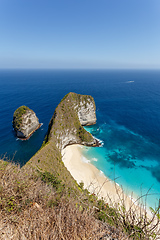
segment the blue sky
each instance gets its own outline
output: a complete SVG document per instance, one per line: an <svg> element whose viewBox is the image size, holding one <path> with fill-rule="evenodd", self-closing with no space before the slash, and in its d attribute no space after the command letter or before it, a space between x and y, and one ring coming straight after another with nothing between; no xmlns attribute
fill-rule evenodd
<svg viewBox="0 0 160 240"><path fill-rule="evenodd" d="M160 0L0 0L0 68L110 68L156 68L160 69Z"/></svg>

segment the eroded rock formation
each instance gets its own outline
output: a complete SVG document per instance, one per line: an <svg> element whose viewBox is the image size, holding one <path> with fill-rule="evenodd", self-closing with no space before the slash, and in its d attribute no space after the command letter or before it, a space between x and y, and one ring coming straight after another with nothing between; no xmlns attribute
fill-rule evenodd
<svg viewBox="0 0 160 240"><path fill-rule="evenodd" d="M79 120L82 126L94 125L96 122L95 105L94 100L91 98L89 98L85 100L85 103L82 99L82 102L81 100L77 109L77 111Z"/></svg>
<svg viewBox="0 0 160 240"><path fill-rule="evenodd" d="M98 144L96 139L88 132L82 127L85 125L92 125L96 123L96 118L95 109L96 111L95 103L93 97L92 97L88 95L83 95L70 92L70 93L65 96L55 110L54 114L50 122L48 132L46 139L46 143L48 141L53 141L55 142L57 147L61 150L66 146L68 145L77 143L78 144L82 144L88 146L95 146Z"/></svg>
<svg viewBox="0 0 160 240"><path fill-rule="evenodd" d="M32 133L40 127L40 124L38 119L34 111L25 106L21 106L14 112L13 119L13 127L16 133L17 137L21 138L22 139L28 139L32 134Z"/></svg>

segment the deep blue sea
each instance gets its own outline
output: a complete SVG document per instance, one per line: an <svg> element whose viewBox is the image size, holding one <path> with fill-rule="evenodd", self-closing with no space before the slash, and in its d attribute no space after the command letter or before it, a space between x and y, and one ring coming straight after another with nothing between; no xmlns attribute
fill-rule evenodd
<svg viewBox="0 0 160 240"><path fill-rule="evenodd" d="M148 190L150 195L147 199L148 205L154 207L160 197L160 71L142 70L0 70L0 154L2 158L8 158L23 165L32 157L41 146L43 140L48 128L48 124L54 112L54 110L64 95L71 91L82 94L88 94L93 96L95 100L97 109L97 125L85 128L91 132L94 136L102 141L103 146L99 148L84 148L84 155L99 169L105 173L110 179L114 180L124 188L128 192L132 191L138 194L145 194ZM36 112L38 118L43 125L40 129L35 132L29 140L25 141L18 140L15 135L12 126L12 120L14 111L21 105L26 105Z"/></svg>

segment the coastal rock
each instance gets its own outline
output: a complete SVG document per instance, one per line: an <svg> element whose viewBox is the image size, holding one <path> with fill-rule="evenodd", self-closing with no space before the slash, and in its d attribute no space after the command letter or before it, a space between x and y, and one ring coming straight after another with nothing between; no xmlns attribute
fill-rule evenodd
<svg viewBox="0 0 160 240"><path fill-rule="evenodd" d="M28 139L32 134L32 133L40 127L40 124L38 119L34 111L30 109L26 106L21 106L14 112L13 119L13 127L16 133L17 137L24 139Z"/></svg>
<svg viewBox="0 0 160 240"><path fill-rule="evenodd" d="M77 110L79 120L82 126L85 126L94 125L96 122L95 105L94 101L92 100L94 99L88 98L85 102L83 101L80 102Z"/></svg>
<svg viewBox="0 0 160 240"><path fill-rule="evenodd" d="M48 133L46 138L46 142L49 141L53 141L57 144L56 145L60 150L64 149L67 145L76 144L80 144L88 146L97 146L98 144L97 140L88 132L82 127L85 125L91 125L96 123L96 118L95 109L96 111L95 103L93 97L86 95L77 94L72 92L71 92L65 96L55 110L54 114L49 124Z"/></svg>

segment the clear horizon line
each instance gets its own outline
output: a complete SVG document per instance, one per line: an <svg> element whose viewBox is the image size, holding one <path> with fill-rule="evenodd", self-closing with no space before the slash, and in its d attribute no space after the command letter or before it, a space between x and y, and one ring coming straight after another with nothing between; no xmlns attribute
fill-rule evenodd
<svg viewBox="0 0 160 240"><path fill-rule="evenodd" d="M150 67L146 68L120 68L116 67L110 68L100 68L96 67L92 68L93 67L88 68L80 67L74 68L60 67L56 68L44 67L45 68L41 67L33 67L35 68L27 67L23 67L25 68L19 67L21 68L15 67L9 67L1 68L0 66L0 70L160 70L160 68L152 68L154 67L148 68Z"/></svg>

